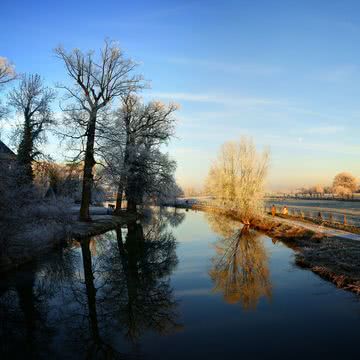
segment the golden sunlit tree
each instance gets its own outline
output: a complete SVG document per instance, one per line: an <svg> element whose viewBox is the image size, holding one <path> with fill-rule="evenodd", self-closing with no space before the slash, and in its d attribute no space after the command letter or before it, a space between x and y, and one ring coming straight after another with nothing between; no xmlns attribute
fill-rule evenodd
<svg viewBox="0 0 360 360"><path fill-rule="evenodd" d="M351 174L346 172L344 172L337 174L334 178L332 188L333 193L336 195L344 197L351 197L353 193L357 190L358 186L358 182L356 178Z"/></svg>
<svg viewBox="0 0 360 360"><path fill-rule="evenodd" d="M261 154L257 151L254 142L250 139L244 137L238 142L227 142L222 146L217 159L213 164L210 170L206 183L207 192L214 197L217 205L226 210L238 213L243 224L250 224L252 220L262 215L263 209L263 196L264 184L267 173L269 161L269 150L264 150Z"/></svg>
<svg viewBox="0 0 360 360"><path fill-rule="evenodd" d="M13 65L5 58L0 56L0 93L3 87L3 86L16 78L15 70ZM0 98L0 120L7 115L8 109L4 106L2 104Z"/></svg>

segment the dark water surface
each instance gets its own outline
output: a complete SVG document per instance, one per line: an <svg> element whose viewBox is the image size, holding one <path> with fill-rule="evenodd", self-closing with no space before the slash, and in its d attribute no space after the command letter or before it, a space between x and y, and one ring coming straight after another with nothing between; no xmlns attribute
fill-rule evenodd
<svg viewBox="0 0 360 360"><path fill-rule="evenodd" d="M61 249L1 279L0 292L0 359L183 359L291 359L298 358L317 359L322 358L353 359L358 358L360 311L359 297L338 289L310 272L294 266L294 252L281 243L254 232L239 231L240 225L220 217L197 212L168 209L141 223L131 223L121 229Z"/></svg>

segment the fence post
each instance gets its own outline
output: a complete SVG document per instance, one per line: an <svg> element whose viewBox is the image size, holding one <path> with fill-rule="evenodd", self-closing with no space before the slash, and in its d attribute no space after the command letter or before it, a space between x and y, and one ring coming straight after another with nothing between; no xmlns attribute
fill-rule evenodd
<svg viewBox="0 0 360 360"><path fill-rule="evenodd" d="M347 225L347 221L346 214L344 214L344 225Z"/></svg>
<svg viewBox="0 0 360 360"><path fill-rule="evenodd" d="M321 223L323 220L322 215L320 211L318 213L318 219Z"/></svg>

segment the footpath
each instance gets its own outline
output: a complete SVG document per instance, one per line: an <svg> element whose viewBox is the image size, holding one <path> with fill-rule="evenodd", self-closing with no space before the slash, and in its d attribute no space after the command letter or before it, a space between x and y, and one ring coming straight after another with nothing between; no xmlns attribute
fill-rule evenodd
<svg viewBox="0 0 360 360"><path fill-rule="evenodd" d="M285 224L298 226L315 232L324 234L326 236L331 237L335 237L344 239L349 240L353 240L360 241L360 235L349 232L342 230L331 228L324 226L291 219L287 219L280 217L276 217L276 220ZM271 219L271 216L268 216L269 219Z"/></svg>

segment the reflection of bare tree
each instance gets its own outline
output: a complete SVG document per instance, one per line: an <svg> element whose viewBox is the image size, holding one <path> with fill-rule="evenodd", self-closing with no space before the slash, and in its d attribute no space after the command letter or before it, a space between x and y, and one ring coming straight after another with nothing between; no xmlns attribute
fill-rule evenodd
<svg viewBox="0 0 360 360"><path fill-rule="evenodd" d="M51 357L52 352L50 348L52 337L55 333L55 327L49 314L51 311L50 301L69 276L71 277L73 273L73 267L69 268L69 257L63 257L63 249L59 248L57 253L55 252L43 259L26 265L16 272L5 277L3 277L0 286L0 311L1 315L0 328L0 358L46 358Z"/></svg>
<svg viewBox="0 0 360 360"><path fill-rule="evenodd" d="M131 354L119 353L118 348L123 352L127 346L121 345L122 340L116 334L121 333L134 345L138 344L143 333L149 330L165 333L176 327L176 302L174 301L168 277L177 263L177 259L175 251L176 243L172 234L168 231L165 222L154 221L143 228L141 224L136 222L129 223L125 229L118 228L115 232L110 232L100 238L82 239L81 244L81 250L83 262L83 281L77 280L71 284L69 296L77 305L73 307L73 311L65 313L62 319L70 335L68 341L68 348L76 349L77 353L85 353L88 358L93 357L99 359L133 358L142 354L137 351ZM117 337L120 342L113 342Z"/></svg>
<svg viewBox="0 0 360 360"><path fill-rule="evenodd" d="M174 300L168 277L178 262L175 251L176 245L175 239L171 233L166 230L166 224L160 221L156 221L143 228L140 223L132 222L127 225L127 233L124 242L122 229L117 229L117 252L112 251L106 262L102 264L102 271L106 272L108 282L104 294L104 301L109 315L118 322L118 326L123 330L125 337L135 344L139 341L141 336L145 331L150 330L163 334L171 331L177 327L176 320L177 316L176 309L177 304Z"/></svg>
<svg viewBox="0 0 360 360"><path fill-rule="evenodd" d="M129 224L126 228L111 232L99 238L84 238L78 246L67 249L60 249L40 262L32 264L8 277L3 277L0 283L0 358L49 358L60 354L65 358L123 359L138 358L138 353L128 355L129 347L140 343L142 335L148 331L167 333L177 327L177 304L174 299L169 277L177 263L175 239L164 221L155 220L144 226L135 222ZM122 334L130 341L130 345L118 334Z"/></svg>
<svg viewBox="0 0 360 360"><path fill-rule="evenodd" d="M175 227L179 226L184 220L186 215L184 211L182 209L174 208L161 208L161 210L160 215L167 220L170 225L170 226Z"/></svg>
<svg viewBox="0 0 360 360"><path fill-rule="evenodd" d="M62 344L62 356L67 356L79 358L92 359L129 359L128 355L117 351L110 341L106 340L102 332L106 318L104 316L101 304L99 304L99 291L104 282L98 275L95 270L97 266L94 256L97 252L95 238L86 237L82 239L80 243L82 263L78 267L83 270L66 283L64 305L66 304L64 311L60 311L58 319L58 324L64 327L66 336L65 340Z"/></svg>
<svg viewBox="0 0 360 360"><path fill-rule="evenodd" d="M41 303L41 294L36 291L36 283L35 272L32 267L26 274L21 271L7 281L2 286L3 293L0 298L1 322L2 325L0 329L1 342L4 346L2 356L20 356L24 355L29 356L39 356L38 337L45 327L41 326L47 318Z"/></svg>
<svg viewBox="0 0 360 360"><path fill-rule="evenodd" d="M255 308L260 298L264 296L270 298L271 296L271 285L269 277L268 258L262 242L258 235L245 226L240 230L236 231L233 235L219 240L216 244L217 255L213 259L213 267L209 273L215 285L214 291L223 293L226 301L230 303L236 303L240 302L244 309Z"/></svg>
<svg viewBox="0 0 360 360"><path fill-rule="evenodd" d="M92 267L92 254L91 249L93 249L93 245L90 238L86 238L81 241L81 245L86 291L87 300L88 316L91 333L91 339L88 343L86 351L86 359L111 359L122 358L124 355L118 352L111 346L104 341L100 335L97 312L96 295L97 290L94 285L94 277Z"/></svg>

